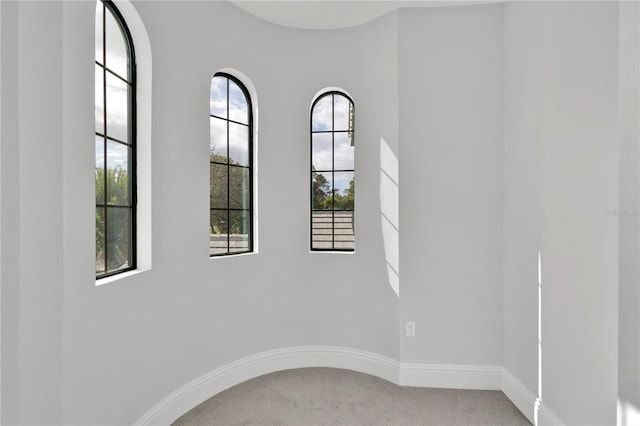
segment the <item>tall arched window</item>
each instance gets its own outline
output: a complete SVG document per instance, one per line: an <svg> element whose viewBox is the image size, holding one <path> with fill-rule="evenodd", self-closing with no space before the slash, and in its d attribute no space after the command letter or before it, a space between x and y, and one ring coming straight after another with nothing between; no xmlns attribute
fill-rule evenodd
<svg viewBox="0 0 640 426"><path fill-rule="evenodd" d="M353 251L355 247L354 216L355 177L354 168L354 105L352 99L344 93L336 91L329 91L316 98L311 107L311 222L311 250L326 251Z"/></svg>
<svg viewBox="0 0 640 426"><path fill-rule="evenodd" d="M216 73L211 82L210 97L210 257L250 252L253 252L253 234L252 230L253 220L253 125L251 100L247 89L238 79L228 73Z"/></svg>
<svg viewBox="0 0 640 426"><path fill-rule="evenodd" d="M100 278L136 268L136 157L135 142L136 130L135 87L136 81L134 49L131 36L122 16L110 0L98 0L97 4L95 28L95 139L96 247L96 277Z"/></svg>

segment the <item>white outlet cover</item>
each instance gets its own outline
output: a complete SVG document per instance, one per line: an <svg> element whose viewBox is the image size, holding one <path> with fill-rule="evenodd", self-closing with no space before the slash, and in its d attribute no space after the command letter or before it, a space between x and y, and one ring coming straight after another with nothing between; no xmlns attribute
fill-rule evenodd
<svg viewBox="0 0 640 426"><path fill-rule="evenodd" d="M405 324L405 334L407 337L411 337L415 336L415 321L406 321Z"/></svg>

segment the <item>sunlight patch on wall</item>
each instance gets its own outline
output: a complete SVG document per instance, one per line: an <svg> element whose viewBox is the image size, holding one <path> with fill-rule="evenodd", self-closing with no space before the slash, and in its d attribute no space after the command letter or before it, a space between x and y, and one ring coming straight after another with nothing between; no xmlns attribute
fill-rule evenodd
<svg viewBox="0 0 640 426"><path fill-rule="evenodd" d="M541 254L539 250L538 255L538 393L534 408L534 422L535 426L539 426L539 413L542 400L542 323L541 318L542 294L541 277L542 273Z"/></svg>
<svg viewBox="0 0 640 426"><path fill-rule="evenodd" d="M398 297L400 292L399 261L399 206L398 159L385 140L381 137L380 142L380 196L381 224L388 278L389 285Z"/></svg>
<svg viewBox="0 0 640 426"><path fill-rule="evenodd" d="M640 408L631 403L630 402L618 399L617 406L617 426L625 426L640 425Z"/></svg>

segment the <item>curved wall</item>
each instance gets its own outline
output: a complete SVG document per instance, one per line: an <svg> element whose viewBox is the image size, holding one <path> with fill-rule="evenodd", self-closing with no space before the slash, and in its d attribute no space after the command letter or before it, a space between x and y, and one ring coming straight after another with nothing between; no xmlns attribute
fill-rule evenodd
<svg viewBox="0 0 640 426"><path fill-rule="evenodd" d="M218 367L253 354L284 347L318 345L349 347L398 359L398 299L388 282L380 221L379 182L379 154L381 137L397 150L397 20L394 14L362 27L330 32L293 30L266 23L225 2L138 2L133 3L146 27L153 53L151 162L152 192L152 269L96 287L94 283L92 255L80 249L92 245L93 231L92 214L92 150L91 143L93 90L92 85L93 38L88 36L65 41L65 74L75 81L74 90L65 90L66 116L77 119L69 125L64 155L69 164L82 164L59 190L70 195L64 199L66 257L64 276L64 424L124 424L133 422L172 391ZM250 77L260 99L258 147L260 254L208 259L208 204L209 86L212 75L221 68L235 68ZM357 100L357 182L356 251L353 255L310 253L308 248L309 104L316 91L328 86L342 86ZM64 25L72 33L92 35L94 8L92 2L64 2Z"/></svg>

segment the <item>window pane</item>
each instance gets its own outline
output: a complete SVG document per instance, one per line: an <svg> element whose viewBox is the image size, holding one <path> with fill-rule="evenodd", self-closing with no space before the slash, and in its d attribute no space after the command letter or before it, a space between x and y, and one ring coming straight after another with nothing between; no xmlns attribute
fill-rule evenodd
<svg viewBox="0 0 640 426"><path fill-rule="evenodd" d="M227 121L218 118L210 117L210 161L213 161L227 163Z"/></svg>
<svg viewBox="0 0 640 426"><path fill-rule="evenodd" d="M227 227L227 210L210 210L210 255L225 254L228 252Z"/></svg>
<svg viewBox="0 0 640 426"><path fill-rule="evenodd" d="M223 118L227 118L227 83L228 79L225 77L213 77L210 90L210 114Z"/></svg>
<svg viewBox="0 0 640 426"><path fill-rule="evenodd" d="M332 133L317 133L312 135L312 158L313 170L318 171L328 171L332 170Z"/></svg>
<svg viewBox="0 0 640 426"><path fill-rule="evenodd" d="M329 249L333 248L333 211L312 211L312 248L319 249Z"/></svg>
<svg viewBox="0 0 640 426"><path fill-rule="evenodd" d="M128 84L107 72L107 100L106 104L107 112L107 135L114 138L128 143Z"/></svg>
<svg viewBox="0 0 640 426"><path fill-rule="evenodd" d="M128 208L120 208L112 207L107 209L107 266L108 272L115 271L121 269L126 268L130 265L131 223L131 210Z"/></svg>
<svg viewBox="0 0 640 426"><path fill-rule="evenodd" d="M105 272L105 243L104 212L104 208L96 208L95 238L96 242L96 272L97 274Z"/></svg>
<svg viewBox="0 0 640 426"><path fill-rule="evenodd" d="M245 252L249 250L250 219L249 211L230 211L230 218L231 226L230 245L229 250L231 253L236 252Z"/></svg>
<svg viewBox="0 0 640 426"><path fill-rule="evenodd" d="M334 210L353 210L354 204L354 172L334 172L334 190L335 194L334 201Z"/></svg>
<svg viewBox="0 0 640 426"><path fill-rule="evenodd" d="M244 94L238 85L234 81L230 80L228 81L229 87L229 119L249 125L249 116L247 100Z"/></svg>
<svg viewBox="0 0 640 426"><path fill-rule="evenodd" d="M97 1L96 4L95 34L95 60L102 64L104 63L103 52L103 12L104 6L101 1Z"/></svg>
<svg viewBox="0 0 640 426"><path fill-rule="evenodd" d="M248 126L246 126L234 123L229 123L229 159L230 164L234 164L248 166L249 164L249 139Z"/></svg>
<svg viewBox="0 0 640 426"><path fill-rule="evenodd" d="M350 101L345 97L336 93L334 96L334 130L343 131L348 130L350 106Z"/></svg>
<svg viewBox="0 0 640 426"><path fill-rule="evenodd" d="M332 210L332 178L331 173L312 173L312 210Z"/></svg>
<svg viewBox="0 0 640 426"><path fill-rule="evenodd" d="M96 204L105 205L104 178L104 138L100 136L95 136L95 157L96 161L95 180L95 184Z"/></svg>
<svg viewBox="0 0 640 426"><path fill-rule="evenodd" d="M114 205L129 205L129 191L128 160L130 147L120 143L111 141L107 141L107 203Z"/></svg>
<svg viewBox="0 0 640 426"><path fill-rule="evenodd" d="M228 165L210 164L210 208L214 209L217 208L228 208L228 191L227 193L228 185L227 179L228 169Z"/></svg>
<svg viewBox="0 0 640 426"><path fill-rule="evenodd" d="M233 167L233 166L229 168L230 176L230 208L236 208L249 209L250 205L249 192L250 194L249 168Z"/></svg>
<svg viewBox="0 0 640 426"><path fill-rule="evenodd" d="M313 108L312 115L312 131L325 131L332 130L332 95L326 95L317 101Z"/></svg>
<svg viewBox="0 0 640 426"><path fill-rule="evenodd" d="M354 170L354 148L351 144L351 141L348 136L348 133L334 133L334 164L335 170Z"/></svg>
<svg viewBox="0 0 640 426"><path fill-rule="evenodd" d="M105 37L106 47L106 67L120 76L128 81L128 74L127 70L128 64L128 54L124 36L123 35L120 26L108 8L106 8L106 18L105 22L106 26L106 33Z"/></svg>
<svg viewBox="0 0 640 426"><path fill-rule="evenodd" d="M99 133L104 134L104 83L103 68L95 64L95 131Z"/></svg>

